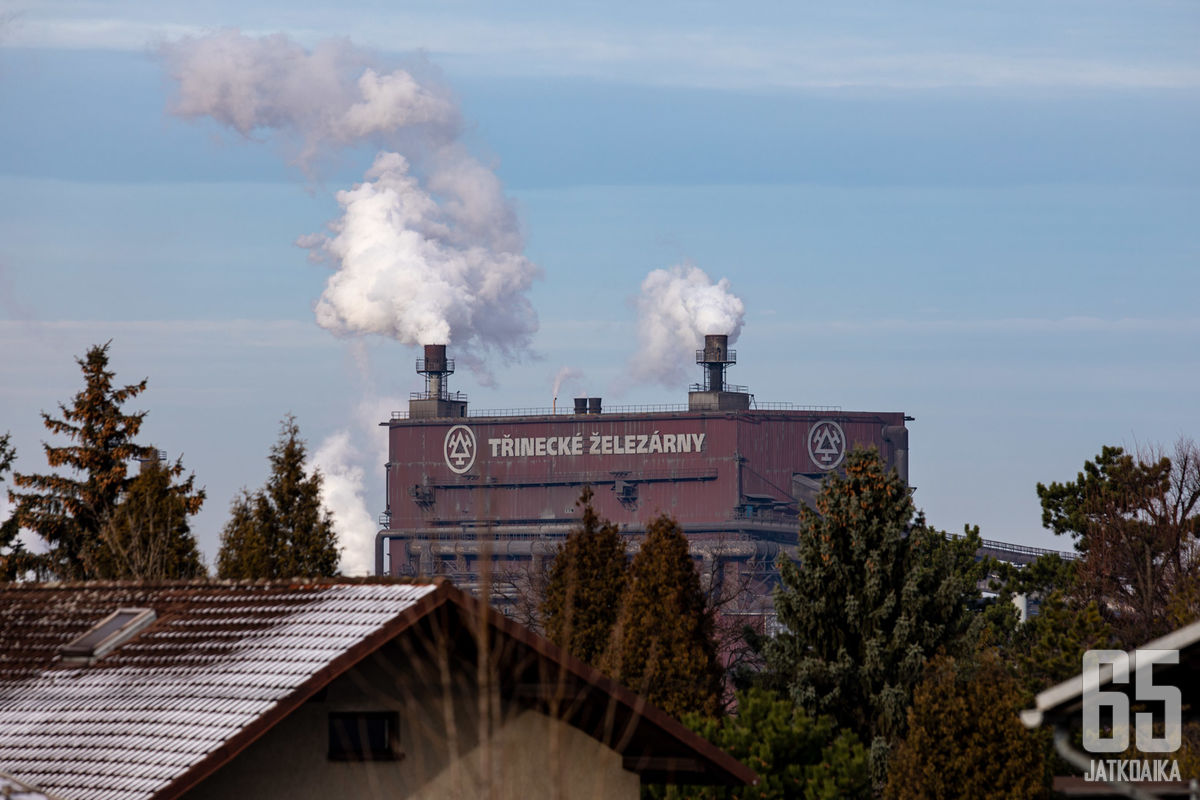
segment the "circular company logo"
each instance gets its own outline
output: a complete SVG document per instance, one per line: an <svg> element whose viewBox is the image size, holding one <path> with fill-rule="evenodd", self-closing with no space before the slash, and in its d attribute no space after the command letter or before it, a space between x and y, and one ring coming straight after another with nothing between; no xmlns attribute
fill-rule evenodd
<svg viewBox="0 0 1200 800"><path fill-rule="evenodd" d="M476 438L472 430L467 425L454 425L446 434L443 447L445 461L450 470L457 474L462 474L470 470L474 463L477 450Z"/></svg>
<svg viewBox="0 0 1200 800"><path fill-rule="evenodd" d="M839 424L831 420L822 420L814 425L810 430L808 441L808 451L811 459L818 468L824 470L831 470L837 467L845 457L846 449L846 437Z"/></svg>

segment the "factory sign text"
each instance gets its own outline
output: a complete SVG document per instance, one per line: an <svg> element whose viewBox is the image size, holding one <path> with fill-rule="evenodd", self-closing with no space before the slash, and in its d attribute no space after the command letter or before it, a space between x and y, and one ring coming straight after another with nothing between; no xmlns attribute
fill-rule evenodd
<svg viewBox="0 0 1200 800"><path fill-rule="evenodd" d="M707 433L662 433L655 431L650 434L632 434L604 435L596 433L564 436L529 437L514 437L510 435L487 439L492 458L516 458L527 457L637 454L650 455L700 452L704 450Z"/></svg>

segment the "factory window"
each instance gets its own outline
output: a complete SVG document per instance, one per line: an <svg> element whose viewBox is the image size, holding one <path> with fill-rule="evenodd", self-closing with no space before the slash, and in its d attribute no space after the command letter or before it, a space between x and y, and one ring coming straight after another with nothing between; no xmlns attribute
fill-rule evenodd
<svg viewBox="0 0 1200 800"><path fill-rule="evenodd" d="M401 756L399 749L398 716L393 712L336 712L329 715L329 759L341 761L367 761L398 760Z"/></svg>

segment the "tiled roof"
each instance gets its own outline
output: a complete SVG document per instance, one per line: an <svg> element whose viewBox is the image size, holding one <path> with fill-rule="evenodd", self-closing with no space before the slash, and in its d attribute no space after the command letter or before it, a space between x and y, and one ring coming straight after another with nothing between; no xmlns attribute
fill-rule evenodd
<svg viewBox="0 0 1200 800"><path fill-rule="evenodd" d="M59 799L0 772L0 799L5 800L57 800Z"/></svg>
<svg viewBox="0 0 1200 800"><path fill-rule="evenodd" d="M283 701L349 666L353 650L376 646L396 619L436 592L437 585L358 582L276 582L268 583L82 584L78 585L0 586L0 770L69 800L139 800L155 796ZM106 656L91 664L65 663L57 651L119 607L153 608L157 621Z"/></svg>

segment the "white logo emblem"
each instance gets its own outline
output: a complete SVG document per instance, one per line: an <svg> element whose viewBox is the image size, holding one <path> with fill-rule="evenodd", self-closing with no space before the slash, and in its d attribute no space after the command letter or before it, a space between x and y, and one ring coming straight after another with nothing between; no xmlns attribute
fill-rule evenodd
<svg viewBox="0 0 1200 800"><path fill-rule="evenodd" d="M846 450L846 439L843 431L839 424L831 420L823 420L811 427L808 439L808 449L811 460L821 470L831 470L837 467L843 460Z"/></svg>
<svg viewBox="0 0 1200 800"><path fill-rule="evenodd" d="M474 463L477 449L475 435L469 427L464 425L455 425L447 432L443 446L445 462L451 471L457 474L462 474L470 470Z"/></svg>

